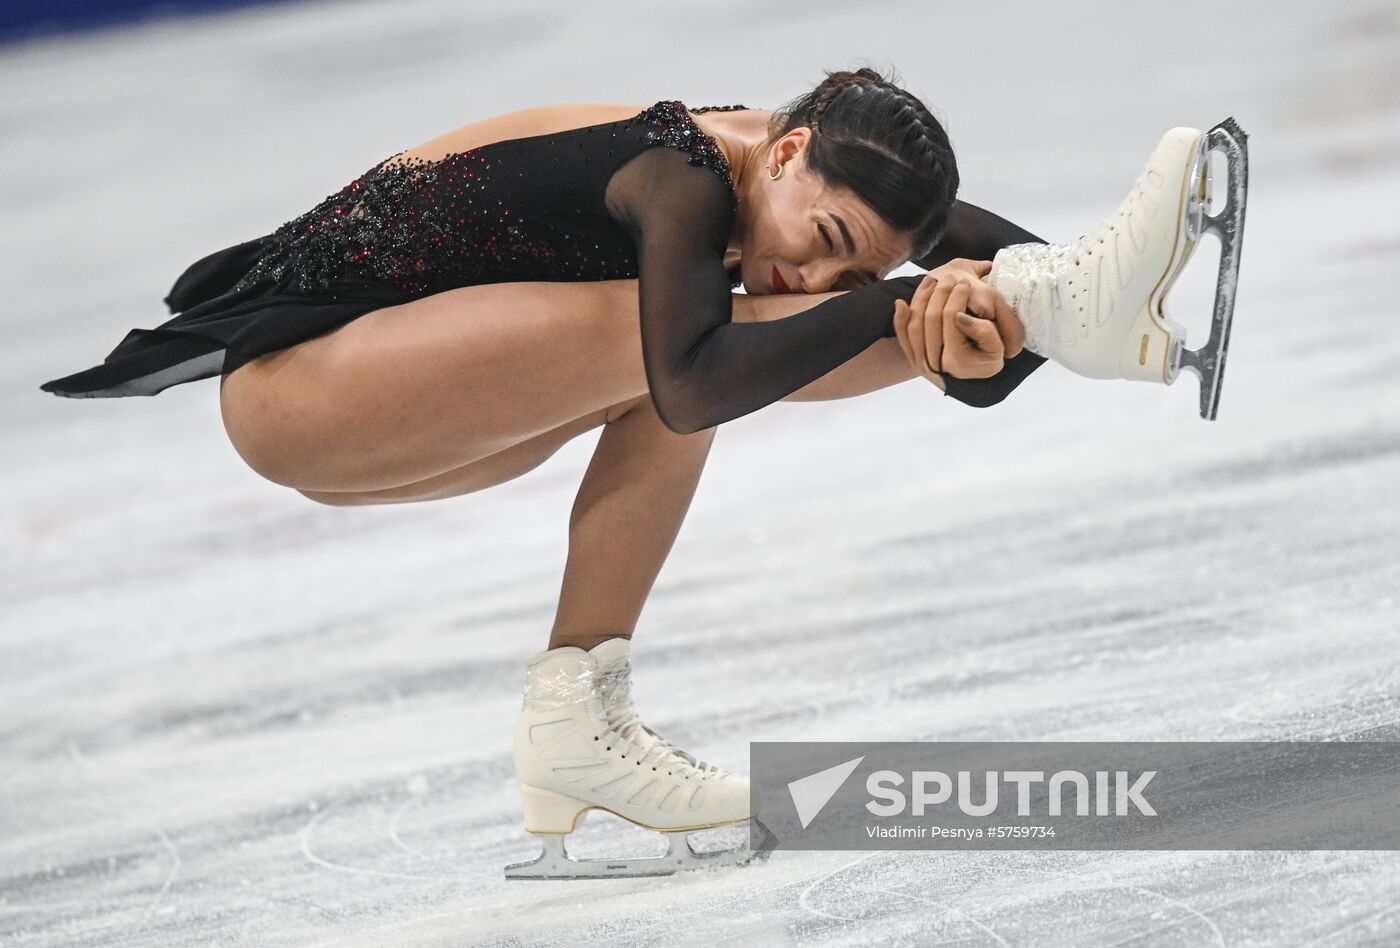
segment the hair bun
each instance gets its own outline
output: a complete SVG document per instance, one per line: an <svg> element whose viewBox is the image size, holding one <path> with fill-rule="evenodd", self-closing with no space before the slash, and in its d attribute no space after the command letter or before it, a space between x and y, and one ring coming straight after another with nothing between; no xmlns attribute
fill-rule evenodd
<svg viewBox="0 0 1400 948"><path fill-rule="evenodd" d="M891 82L870 67L861 67L853 71L841 70L827 73L827 78L819 84L814 92L816 101L813 110L813 119L818 120L827 107L835 99L846 89L861 86L892 87Z"/></svg>

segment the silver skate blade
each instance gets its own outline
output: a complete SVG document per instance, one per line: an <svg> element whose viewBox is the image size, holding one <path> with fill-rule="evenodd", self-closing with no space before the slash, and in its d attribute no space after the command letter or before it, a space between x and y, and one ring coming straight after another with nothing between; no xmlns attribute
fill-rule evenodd
<svg viewBox="0 0 1400 948"><path fill-rule="evenodd" d="M563 880L668 876L679 872L697 869L744 866L755 860L766 859L771 851L771 845L755 849L745 846L697 853L690 844L689 831L661 832L667 841L667 852L658 856L623 858L577 858L567 853L564 834L538 834L543 844L540 855L531 860L509 865L504 870L506 879Z"/></svg>
<svg viewBox="0 0 1400 948"><path fill-rule="evenodd" d="M1207 132L1207 160L1210 150L1222 151L1227 163L1226 205L1215 214L1201 213L1198 226L1202 233L1214 233L1221 240L1221 252L1210 336L1206 343L1198 349L1182 348L1179 367L1193 370L1201 380L1200 411L1202 419L1214 420L1217 415L1237 287L1247 195L1247 135L1232 118L1228 118Z"/></svg>

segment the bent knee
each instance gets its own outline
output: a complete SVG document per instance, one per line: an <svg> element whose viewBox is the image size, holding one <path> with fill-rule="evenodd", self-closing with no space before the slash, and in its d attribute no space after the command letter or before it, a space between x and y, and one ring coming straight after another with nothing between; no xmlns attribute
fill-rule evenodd
<svg viewBox="0 0 1400 948"><path fill-rule="evenodd" d="M602 415L602 423L609 424L634 410L643 409L652 402L652 397L649 391L615 404L607 408Z"/></svg>

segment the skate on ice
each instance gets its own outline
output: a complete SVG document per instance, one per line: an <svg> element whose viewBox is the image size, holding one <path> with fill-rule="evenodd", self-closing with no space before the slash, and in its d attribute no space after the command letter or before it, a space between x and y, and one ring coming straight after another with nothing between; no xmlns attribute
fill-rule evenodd
<svg viewBox="0 0 1400 948"><path fill-rule="evenodd" d="M515 760L521 789L526 831L540 837L544 848L537 858L505 867L507 879L556 879L654 876L703 867L743 865L768 853L745 846L699 853L691 845L690 834L700 830L746 823L750 818L749 778L717 768L675 747L643 723L632 706L630 694L630 640L614 637L587 651L571 646L539 652L527 661L523 707L515 733ZM605 810L638 826L663 834L669 847L662 856L578 859L568 853L564 841L590 809Z"/></svg>
<svg viewBox="0 0 1400 948"><path fill-rule="evenodd" d="M998 251L986 281L998 289L1020 316L1026 330L1025 347L1087 377L1173 383L1184 367L1200 377L1200 414L1207 420L1216 418L1234 305L1246 202L1247 166L1246 134L1231 118L1207 132L1179 126L1165 133L1131 191L1116 211L1089 233L1070 244L1015 244ZM1166 313L1167 294L1205 233L1214 233L1222 243L1210 336L1198 349L1186 348L1186 329ZM1209 152L1220 151L1225 157L1227 176L1224 206L1210 213L1214 183Z"/></svg>

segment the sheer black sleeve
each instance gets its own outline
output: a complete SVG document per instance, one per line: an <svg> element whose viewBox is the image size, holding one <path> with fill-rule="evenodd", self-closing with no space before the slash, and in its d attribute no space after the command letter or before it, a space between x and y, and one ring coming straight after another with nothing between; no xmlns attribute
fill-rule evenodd
<svg viewBox="0 0 1400 948"><path fill-rule="evenodd" d="M959 200L955 201L942 237L931 253L920 259L911 262L925 270L930 270L956 258L976 260L992 260L999 250L1009 245L1023 243L1046 243L1042 239L1011 222L982 208Z"/></svg>
<svg viewBox="0 0 1400 948"><path fill-rule="evenodd" d="M638 255L641 331L646 375L658 415L671 430L687 433L718 425L782 399L859 354L880 338L893 335L894 300L910 300L921 277L905 277L871 284L787 318L757 323L733 323L730 281L722 263L735 215L731 190L711 168L691 165L681 149L651 148L630 160L615 173L607 189L608 209L634 237Z"/></svg>
<svg viewBox="0 0 1400 948"><path fill-rule="evenodd" d="M646 376L658 415L668 427L682 434L705 429L757 410L783 398L853 358L881 338L894 337L894 300L910 301L923 277L900 277L872 283L787 318L757 323L733 323L730 281L722 262L736 214L731 191L712 169L691 164L685 151L653 147L630 160L614 175L607 188L607 208L631 234L638 253L641 332ZM956 257L990 259L1001 246L1040 239L981 208L957 202L947 234L934 253L915 263L931 268ZM964 380L945 374L946 394L975 407L996 405L1046 359L1025 349L992 378Z"/></svg>

